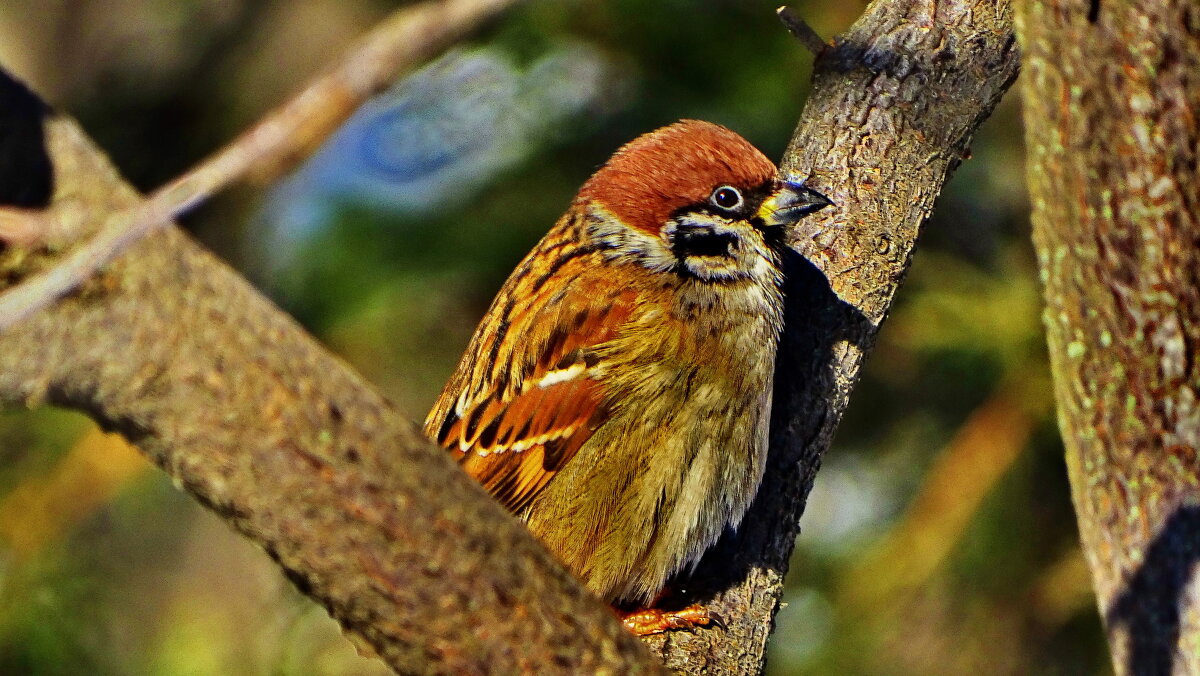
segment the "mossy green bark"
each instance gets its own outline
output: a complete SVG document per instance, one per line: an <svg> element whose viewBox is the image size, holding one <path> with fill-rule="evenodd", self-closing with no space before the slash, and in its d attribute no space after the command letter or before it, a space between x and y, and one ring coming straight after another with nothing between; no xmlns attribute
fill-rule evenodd
<svg viewBox="0 0 1200 676"><path fill-rule="evenodd" d="M1200 673L1200 589L1192 573L1200 559L1200 256L1200 8L1193 0L1023 2L1019 28L1026 61L1023 88L1034 233L1046 302L1044 317L1073 497L1081 534L1119 674Z"/></svg>

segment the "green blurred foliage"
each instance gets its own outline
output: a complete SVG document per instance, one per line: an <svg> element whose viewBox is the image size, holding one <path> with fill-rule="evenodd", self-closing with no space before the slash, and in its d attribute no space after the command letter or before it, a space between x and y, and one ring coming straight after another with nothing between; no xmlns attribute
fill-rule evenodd
<svg viewBox="0 0 1200 676"><path fill-rule="evenodd" d="M1108 661L1077 538L1053 415L1027 218L1018 101L1011 91L942 196L808 505L768 663L769 674L1106 674ZM564 209L578 186L621 142L684 116L713 120L737 129L771 156L780 155L796 122L812 59L777 23L771 3L730 0L538 1L513 12L479 39L526 63L568 39L593 45L612 64L611 99L445 213L400 216L348 206L283 270L262 269L250 227L260 195L242 189L189 216L185 225L259 284L415 418L422 418L494 293L514 264ZM377 665L357 656L323 612L291 589L269 560L153 472L141 473L32 556L16 556L0 536L0 674L382 673ZM380 0L184 0L168 4L150 0L16 0L0 5L0 59L60 108L76 116L138 187L156 186L214 149L274 104L394 5ZM0 509L19 487L54 472L88 424L77 414L41 410L0 415ZM812 0L795 6L822 35L832 36L852 23L862 4ZM886 552L885 566L916 572L894 585L856 574L875 553ZM956 522L944 506L975 495ZM992 438L1013 446L1009 455L989 455ZM1027 434L994 425L1019 420Z"/></svg>

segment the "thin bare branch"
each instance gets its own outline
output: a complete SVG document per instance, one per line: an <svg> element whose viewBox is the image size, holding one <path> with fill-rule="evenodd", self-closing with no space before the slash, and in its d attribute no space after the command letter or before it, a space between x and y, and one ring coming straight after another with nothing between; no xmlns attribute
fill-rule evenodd
<svg viewBox="0 0 1200 676"><path fill-rule="evenodd" d="M791 34L807 49L815 56L820 56L830 45L820 37L818 33L793 9L787 6L780 6L776 11L778 17Z"/></svg>
<svg viewBox="0 0 1200 676"><path fill-rule="evenodd" d="M142 202L111 217L93 237L52 268L0 295L0 332L40 310L77 287L147 233L169 225L172 219L252 172L275 171L308 153L367 99L393 83L395 79L456 42L517 0L435 0L397 11L352 47L340 63L314 80L294 98L267 115L262 121L188 172L152 193ZM9 244L27 244L37 238L35 232L48 227L39 213L7 211L0 219L1 233L10 232Z"/></svg>

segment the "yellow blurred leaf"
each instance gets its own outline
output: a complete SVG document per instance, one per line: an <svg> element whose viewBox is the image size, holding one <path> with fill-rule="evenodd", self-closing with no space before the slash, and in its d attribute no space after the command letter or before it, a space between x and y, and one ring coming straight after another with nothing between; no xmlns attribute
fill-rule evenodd
<svg viewBox="0 0 1200 676"><path fill-rule="evenodd" d="M1037 417L1050 409L1049 393L1038 395L1026 376L1001 387L971 414L932 466L915 498L899 522L873 546L857 565L846 572L839 585L843 604L853 614L892 603L896 598L926 582L954 549L984 500L1027 445Z"/></svg>
<svg viewBox="0 0 1200 676"><path fill-rule="evenodd" d="M150 467L139 452L118 435L104 433L95 426L82 435L71 450L48 475L27 479L0 501L0 540L7 544L18 558L31 557L99 507L109 502L117 492L135 476Z"/></svg>

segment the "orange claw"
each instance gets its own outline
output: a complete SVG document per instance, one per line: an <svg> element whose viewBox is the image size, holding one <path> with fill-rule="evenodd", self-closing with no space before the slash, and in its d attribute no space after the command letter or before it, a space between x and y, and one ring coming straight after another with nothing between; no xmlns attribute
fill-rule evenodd
<svg viewBox="0 0 1200 676"><path fill-rule="evenodd" d="M697 603L678 610L666 611L656 608L646 608L627 612L618 610L618 615L627 629L636 636L643 636L678 629L689 629L699 626L707 626L711 624L723 625L720 616Z"/></svg>

